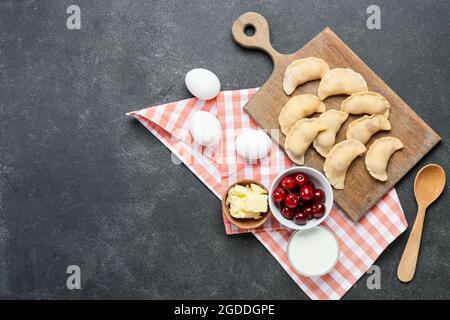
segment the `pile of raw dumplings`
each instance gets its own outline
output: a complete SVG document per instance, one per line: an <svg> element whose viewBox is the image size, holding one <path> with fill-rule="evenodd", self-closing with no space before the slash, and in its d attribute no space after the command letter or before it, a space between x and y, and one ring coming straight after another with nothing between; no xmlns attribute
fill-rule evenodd
<svg viewBox="0 0 450 320"><path fill-rule="evenodd" d="M301 94L294 96L288 101L279 114L279 122L282 133L286 136L284 147L289 158L294 162L300 165L304 165L304 156L311 143L319 154L325 158L323 171L335 189L343 189L347 170L354 159L367 151L365 161L366 167L372 177L381 181L388 180L386 171L388 162L392 154L404 146L398 138L392 137L384 137L376 140L368 150L365 145L374 134L381 130L391 130L391 125L389 120L390 104L381 94L368 90L367 84L362 75L349 68L338 68L330 69L328 65L323 59L313 57L293 61L286 69L283 82L283 88L287 95L291 95L298 86L309 81L321 79L318 90L318 95L306 94ZM328 97L343 94L350 95L341 104L340 110L327 110L323 101ZM336 136L341 127L347 119L349 114L365 115L349 123L346 133L346 140L336 144ZM319 118L307 118L316 113L320 113Z"/></svg>

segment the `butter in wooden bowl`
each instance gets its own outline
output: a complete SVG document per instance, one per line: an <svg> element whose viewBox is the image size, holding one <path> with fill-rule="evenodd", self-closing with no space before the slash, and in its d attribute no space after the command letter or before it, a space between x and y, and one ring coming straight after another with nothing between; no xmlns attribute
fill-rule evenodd
<svg viewBox="0 0 450 320"><path fill-rule="evenodd" d="M268 205L268 191L264 186L255 181L249 180L244 180L230 186L223 198L226 201L222 201L223 205L222 207L224 214L229 221L240 228L247 229L256 228L265 222L270 212Z"/></svg>

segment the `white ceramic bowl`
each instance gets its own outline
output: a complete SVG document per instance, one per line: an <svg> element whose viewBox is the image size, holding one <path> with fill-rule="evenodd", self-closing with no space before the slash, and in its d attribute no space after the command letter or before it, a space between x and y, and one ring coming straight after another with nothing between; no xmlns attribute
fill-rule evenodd
<svg viewBox="0 0 450 320"><path fill-rule="evenodd" d="M327 274L335 267L340 255L340 251L339 244L335 235L328 229L322 226L317 226L308 230L300 230L293 232L293 233L289 240L287 250L289 261L295 270L303 276L312 277L318 277Z"/></svg>
<svg viewBox="0 0 450 320"><path fill-rule="evenodd" d="M274 217L283 225L291 229L302 230L308 229L318 225L324 221L328 216L331 210L333 203L333 192L330 184L325 176L316 169L304 166L293 167L288 169L277 176L270 187L269 206ZM295 224L293 220L290 220L283 217L280 211L280 207L272 198L273 190L278 187L281 181L284 177L296 174L297 173L303 173L307 175L310 180L314 183L315 187L323 190L325 194L325 212L322 218L309 220L304 226Z"/></svg>

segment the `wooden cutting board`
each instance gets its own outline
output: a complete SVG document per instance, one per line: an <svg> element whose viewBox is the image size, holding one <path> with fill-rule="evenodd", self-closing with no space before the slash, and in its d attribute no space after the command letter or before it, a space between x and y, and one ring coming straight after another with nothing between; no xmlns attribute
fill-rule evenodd
<svg viewBox="0 0 450 320"><path fill-rule="evenodd" d="M384 136L391 136L398 137L404 143L404 148L393 155L388 166L388 181L381 182L372 178L365 167L365 155L356 159L348 169L344 190L334 190L334 200L340 207L354 221L358 221L374 205L427 153L441 140L440 136L436 133L387 85L329 28L325 29L302 48L293 54L281 54L274 50L270 44L268 23L263 16L253 12L248 12L239 17L233 24L232 33L234 40L242 46L248 48L253 48L265 51L273 60L274 68L270 77L249 102L244 107L258 125L267 130L273 140L283 147L285 136L279 131L278 114L290 97L302 93L309 93L317 95L319 80L300 85L291 96L287 96L282 87L283 78L286 67L294 60L311 56L318 57L326 61L331 68L342 67L348 67L360 73L367 82L369 90L379 92L391 103L390 121L393 129L387 132L377 132L366 145L368 147L377 139ZM323 172L324 159L311 146L306 154L305 165L316 168ZM324 101L328 109L340 109L340 104L347 96L331 96ZM344 140L347 126L353 120L359 117L351 115L337 135L337 142ZM244 29L249 26L254 27L254 35L248 36L244 33Z"/></svg>

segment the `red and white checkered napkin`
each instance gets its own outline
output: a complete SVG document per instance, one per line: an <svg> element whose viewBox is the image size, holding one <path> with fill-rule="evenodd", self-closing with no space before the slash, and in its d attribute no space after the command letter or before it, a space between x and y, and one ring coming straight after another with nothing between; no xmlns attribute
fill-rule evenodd
<svg viewBox="0 0 450 320"><path fill-rule="evenodd" d="M273 143L270 156L263 160L255 163L249 163L235 153L234 145L236 136L243 130L258 127L242 109L245 104L255 93L256 89L223 91L214 99L205 102L194 98L128 113L136 118L194 172L205 185L219 198L230 184L241 179L253 179L262 182L267 188L278 173L294 165L279 147ZM341 253L336 267L329 273L321 277L310 278L299 275L289 264L286 249L292 231L281 226L274 218L270 219L260 228L251 231L276 259L306 294L313 299L340 299L368 269L388 245L407 228L407 224L396 192L393 188L359 223L354 223L343 214L338 207L334 206L329 216L323 224L333 231L339 241ZM222 140L214 150L193 144L188 125L190 114L200 110L209 111L217 117L222 126ZM239 229L224 219L226 234L235 234L249 231Z"/></svg>

